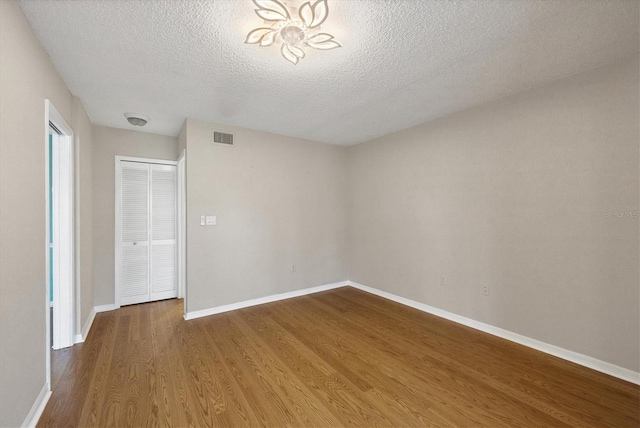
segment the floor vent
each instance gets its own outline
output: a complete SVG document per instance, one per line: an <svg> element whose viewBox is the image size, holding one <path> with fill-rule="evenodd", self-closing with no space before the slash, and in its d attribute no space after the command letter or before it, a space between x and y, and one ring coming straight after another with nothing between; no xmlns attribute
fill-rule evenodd
<svg viewBox="0 0 640 428"><path fill-rule="evenodd" d="M233 134L224 133L216 131L214 131L214 135L213 137L214 143L229 145L233 145Z"/></svg>

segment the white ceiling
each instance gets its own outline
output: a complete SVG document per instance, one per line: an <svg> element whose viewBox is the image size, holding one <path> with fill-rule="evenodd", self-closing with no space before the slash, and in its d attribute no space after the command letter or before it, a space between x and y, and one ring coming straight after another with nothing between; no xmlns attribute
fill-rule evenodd
<svg viewBox="0 0 640 428"><path fill-rule="evenodd" d="M639 1L586 0L542 1L519 0L455 1L330 0L330 14L322 29L335 35L344 47L330 51L312 51L295 67L282 58L277 47L263 48L242 43L248 31L261 23L250 0L197 1L193 0L149 1L143 0L18 0L21 7L71 92L81 98L95 124L132 129L122 114L126 112L142 113L152 119L146 127L135 129L176 136L187 117L341 145L358 143L609 62L639 52Z"/></svg>

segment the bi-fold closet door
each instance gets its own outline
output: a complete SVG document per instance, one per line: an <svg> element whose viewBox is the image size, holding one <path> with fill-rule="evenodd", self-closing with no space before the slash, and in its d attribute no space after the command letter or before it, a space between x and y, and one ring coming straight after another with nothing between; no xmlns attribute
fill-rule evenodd
<svg viewBox="0 0 640 428"><path fill-rule="evenodd" d="M120 160L116 183L119 188L119 200L116 206L116 290L120 295L120 306L177 297L177 239L176 166Z"/></svg>

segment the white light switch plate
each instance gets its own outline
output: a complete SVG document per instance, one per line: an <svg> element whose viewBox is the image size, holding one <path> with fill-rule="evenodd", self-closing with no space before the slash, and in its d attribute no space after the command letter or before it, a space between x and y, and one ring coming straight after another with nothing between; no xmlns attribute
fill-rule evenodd
<svg viewBox="0 0 640 428"><path fill-rule="evenodd" d="M206 216L206 225L208 226L212 225L216 225L216 216Z"/></svg>
<svg viewBox="0 0 640 428"><path fill-rule="evenodd" d="M203 226L205 225L205 216L200 216L200 225Z"/></svg>

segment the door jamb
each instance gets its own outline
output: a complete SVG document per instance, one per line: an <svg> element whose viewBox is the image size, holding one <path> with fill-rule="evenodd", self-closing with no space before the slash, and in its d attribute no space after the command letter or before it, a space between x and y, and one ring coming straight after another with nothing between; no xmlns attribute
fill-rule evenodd
<svg viewBox="0 0 640 428"><path fill-rule="evenodd" d="M65 263L61 263L59 271L62 278L54 289L54 315L58 321L53 323L56 330L54 337L54 350L74 345L74 334L75 320L78 315L75 309L76 287L75 254L76 250L75 233L75 177L74 134L72 129L57 110L50 100L45 99L45 120L44 124L45 132L45 155L47 160L49 155L49 130L51 122L62 134L58 140L58 152L61 157L60 162L64 164L64 182L68 187L64 200L60 200L60 210L68 221L63 221L59 236L59 242L53 242L64 254ZM49 162L45 161L45 207L46 211L45 268L45 291L46 301L45 324L46 328L45 341L46 379L48 389L51 390L51 334L50 329L52 321L50 317L50 266L49 243L50 226L49 221L49 207L52 202L49 197Z"/></svg>
<svg viewBox="0 0 640 428"><path fill-rule="evenodd" d="M184 149L177 160L177 183L178 225L178 298L182 298L186 303L186 213L186 152ZM186 314L186 304L184 304L184 310Z"/></svg>

